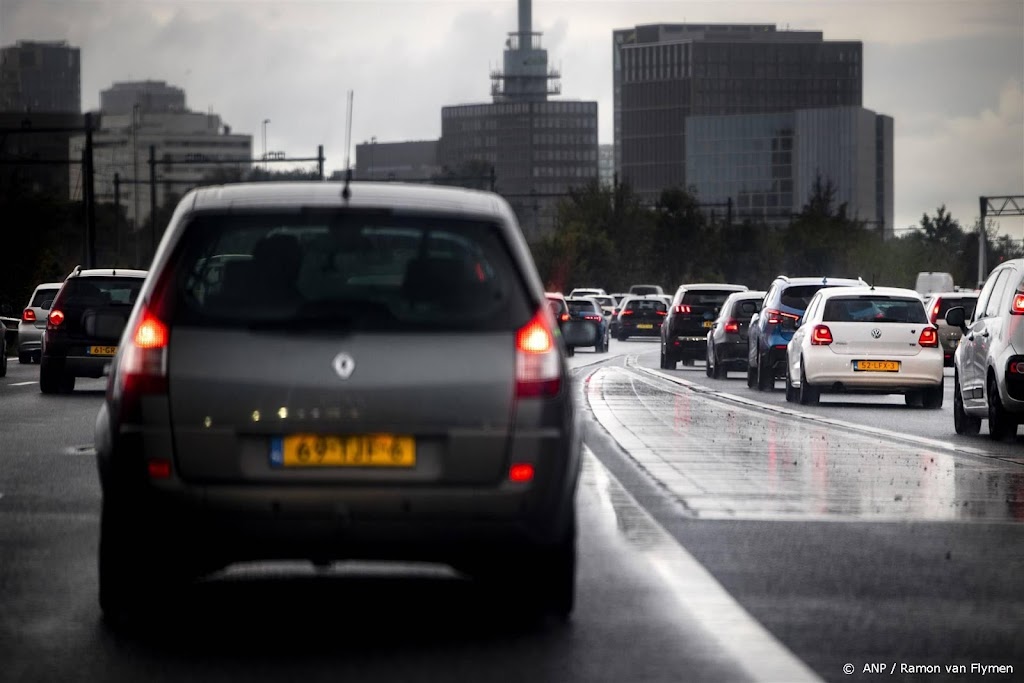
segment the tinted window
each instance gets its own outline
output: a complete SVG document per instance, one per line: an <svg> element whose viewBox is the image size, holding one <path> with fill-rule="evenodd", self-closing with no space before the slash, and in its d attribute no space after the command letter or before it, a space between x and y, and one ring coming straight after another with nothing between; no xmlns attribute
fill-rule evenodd
<svg viewBox="0 0 1024 683"><path fill-rule="evenodd" d="M742 300L733 303L732 317L742 321L749 320L754 314L760 310L761 300Z"/></svg>
<svg viewBox="0 0 1024 683"><path fill-rule="evenodd" d="M32 307L47 309L51 306L52 302L59 290L58 288L50 288L46 289L41 289L36 291L29 306Z"/></svg>
<svg viewBox="0 0 1024 683"><path fill-rule="evenodd" d="M944 320L946 312L951 308L956 307L963 307L965 311L965 317L968 321L973 316L978 297L942 297L939 301L939 309L937 319Z"/></svg>
<svg viewBox="0 0 1024 683"><path fill-rule="evenodd" d="M820 284L802 285L788 287L781 292L781 304L794 309L805 310L814 294L824 287Z"/></svg>
<svg viewBox="0 0 1024 683"><path fill-rule="evenodd" d="M597 301L600 306L614 307L616 304L615 300L609 296L596 296L592 297Z"/></svg>
<svg viewBox="0 0 1024 683"><path fill-rule="evenodd" d="M599 312L597 306L593 303L589 301L580 301L568 300L567 302L570 312L574 314L587 314Z"/></svg>
<svg viewBox="0 0 1024 683"><path fill-rule="evenodd" d="M630 293L638 296L649 295L655 295L660 294L659 288L655 286L635 286L631 288Z"/></svg>
<svg viewBox="0 0 1024 683"><path fill-rule="evenodd" d="M394 217L385 213L341 210L278 215L199 216L187 227L183 251L177 265L178 323L206 326L273 325L287 330L290 323L304 329L415 330L424 331L513 330L526 323L532 313L529 299L496 224L427 216Z"/></svg>
<svg viewBox="0 0 1024 683"><path fill-rule="evenodd" d="M684 294L681 300L681 304L712 306L720 307L729 296L734 293L734 290L725 290L721 291L715 290L688 290Z"/></svg>
<svg viewBox="0 0 1024 683"><path fill-rule="evenodd" d="M822 320L826 322L861 322L884 323L927 323L927 318L923 304L919 299L896 297L873 296L861 296L857 297L833 297L825 303Z"/></svg>
<svg viewBox="0 0 1024 683"><path fill-rule="evenodd" d="M667 306L664 301L657 299L634 299L627 302L625 306L626 310L639 311L667 311Z"/></svg>
<svg viewBox="0 0 1024 683"><path fill-rule="evenodd" d="M561 299L548 298L549 307L553 315L557 318L563 313L567 312L567 306L565 301Z"/></svg>
<svg viewBox="0 0 1024 683"><path fill-rule="evenodd" d="M143 278L95 277L76 277L67 281L60 292L60 307L96 307L114 305L120 305L129 306L133 305L144 281Z"/></svg>

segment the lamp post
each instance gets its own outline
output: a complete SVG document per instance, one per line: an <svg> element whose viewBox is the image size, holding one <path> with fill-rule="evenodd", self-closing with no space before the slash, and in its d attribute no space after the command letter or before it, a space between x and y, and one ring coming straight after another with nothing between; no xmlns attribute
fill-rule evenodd
<svg viewBox="0 0 1024 683"><path fill-rule="evenodd" d="M266 131L267 126L271 121L268 117L262 121L262 158L264 162L264 171L267 172L267 154Z"/></svg>
<svg viewBox="0 0 1024 683"><path fill-rule="evenodd" d="M139 118L141 118L141 109L139 103L134 103L132 110L133 167L133 177L132 192L134 200L134 208L133 217L135 236L135 261L136 265L141 264L141 227L139 221L139 190L138 143L138 136Z"/></svg>
<svg viewBox="0 0 1024 683"><path fill-rule="evenodd" d="M370 140L370 161L367 175L369 180L373 180L375 155L374 156L375 147L377 140L376 136L372 136Z"/></svg>

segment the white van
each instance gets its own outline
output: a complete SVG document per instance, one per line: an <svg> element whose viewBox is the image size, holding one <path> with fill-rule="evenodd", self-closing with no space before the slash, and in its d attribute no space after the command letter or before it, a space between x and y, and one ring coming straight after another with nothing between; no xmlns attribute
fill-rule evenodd
<svg viewBox="0 0 1024 683"><path fill-rule="evenodd" d="M919 272L916 279L915 290L923 297L927 297L934 293L941 292L950 292L954 291L954 283L953 276L947 272Z"/></svg>

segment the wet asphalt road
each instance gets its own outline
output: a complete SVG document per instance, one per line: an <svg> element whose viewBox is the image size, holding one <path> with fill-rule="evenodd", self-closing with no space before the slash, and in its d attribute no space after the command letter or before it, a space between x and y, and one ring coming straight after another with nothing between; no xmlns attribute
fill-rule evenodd
<svg viewBox="0 0 1024 683"><path fill-rule="evenodd" d="M614 341L608 356L579 352L574 359L581 403L587 410L587 445L592 451L578 499L581 531L577 610L570 626L508 624L499 599L438 568L338 565L326 574L290 564L242 567L194 587L160 628L126 637L104 630L94 596L99 489L88 446L104 383L86 380L72 397L43 397L32 382L38 367L13 364L0 385L0 656L4 680L437 680L672 681L795 680L806 673L827 680L874 680L879 674L862 673L868 662L898 666L888 680L981 680L980 675L905 673L902 666L1015 665L1016 675L985 675L984 680L1014 680L1024 674L1024 524L1023 438L997 445L983 436L964 441L952 434L951 400L938 412L844 401L789 415L781 390L768 395L748 390L740 373L727 380L708 380L701 366L659 372L656 343Z"/></svg>

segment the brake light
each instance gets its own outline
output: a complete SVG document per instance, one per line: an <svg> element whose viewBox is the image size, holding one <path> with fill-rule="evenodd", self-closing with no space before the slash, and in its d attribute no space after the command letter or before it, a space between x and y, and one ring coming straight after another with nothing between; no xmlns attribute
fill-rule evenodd
<svg viewBox="0 0 1024 683"><path fill-rule="evenodd" d="M930 316L930 323L935 324L937 320L940 308L941 303L941 299L937 299L932 309Z"/></svg>
<svg viewBox="0 0 1024 683"><path fill-rule="evenodd" d="M517 398L554 396L559 392L561 383L561 362L549 321L545 310L541 310L524 326L518 332L516 338L516 360L515 365Z"/></svg>
<svg viewBox="0 0 1024 683"><path fill-rule="evenodd" d="M656 310L657 315L663 316L667 316L667 311L660 310Z"/></svg>
<svg viewBox="0 0 1024 683"><path fill-rule="evenodd" d="M921 333L918 342L921 347L933 348L938 346L938 340L937 329L932 327L925 327Z"/></svg>
<svg viewBox="0 0 1024 683"><path fill-rule="evenodd" d="M824 325L818 325L813 328L811 338L811 345L830 345L833 341L833 336L828 326Z"/></svg>
<svg viewBox="0 0 1024 683"><path fill-rule="evenodd" d="M34 310L30 308L24 310L22 318L23 322L33 322L36 320L36 316Z"/></svg>
<svg viewBox="0 0 1024 683"><path fill-rule="evenodd" d="M168 390L167 373L167 351L169 340L169 331L165 323L149 312L144 310L141 315L141 319L128 341L123 347L116 372L117 387L120 391L122 416L128 421L133 422L141 419L141 400L143 396L166 394Z"/></svg>
<svg viewBox="0 0 1024 683"><path fill-rule="evenodd" d="M1008 374L1014 374L1024 376L1024 361L1016 360L1011 360L1008 364Z"/></svg>
<svg viewBox="0 0 1024 683"><path fill-rule="evenodd" d="M738 333L739 329L739 325L737 320L733 319L729 319L726 323L724 327L725 332L730 333Z"/></svg>
<svg viewBox="0 0 1024 683"><path fill-rule="evenodd" d="M675 308L675 313L680 314L687 314L691 313L692 308L688 305L677 305Z"/></svg>
<svg viewBox="0 0 1024 683"><path fill-rule="evenodd" d="M567 313L563 313L560 315L560 319L562 322L566 322L570 320L570 315Z"/></svg>
<svg viewBox="0 0 1024 683"><path fill-rule="evenodd" d="M50 313L48 317L48 326L52 328L59 327L63 323L65 319L65 315L62 311L58 309L53 309Z"/></svg>
<svg viewBox="0 0 1024 683"><path fill-rule="evenodd" d="M534 465L527 463L514 463L509 470L509 480L518 483L525 483L531 481L534 476Z"/></svg>
<svg viewBox="0 0 1024 683"><path fill-rule="evenodd" d="M172 469L170 460L165 458L152 458L147 461L147 470L150 478L155 479L166 479L170 478Z"/></svg>
<svg viewBox="0 0 1024 683"><path fill-rule="evenodd" d="M1011 314L1016 315L1024 315L1024 292L1019 292L1015 294L1011 307Z"/></svg>
<svg viewBox="0 0 1024 683"><path fill-rule="evenodd" d="M633 310L628 309L621 312L621 315L625 316L634 314Z"/></svg>
<svg viewBox="0 0 1024 683"><path fill-rule="evenodd" d="M769 324L778 324L782 322L781 313L780 311L773 309L768 309L766 312L767 319Z"/></svg>

